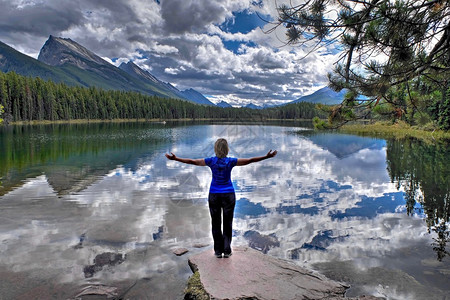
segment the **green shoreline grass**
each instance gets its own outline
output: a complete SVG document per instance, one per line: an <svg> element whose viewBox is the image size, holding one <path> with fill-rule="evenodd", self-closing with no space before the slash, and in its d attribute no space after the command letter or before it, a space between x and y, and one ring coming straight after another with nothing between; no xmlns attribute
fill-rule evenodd
<svg viewBox="0 0 450 300"><path fill-rule="evenodd" d="M393 124L389 124L385 122L378 122L373 124L359 124L345 125L338 130L339 132L381 138L393 138L398 139L413 138L432 143L437 142L450 142L450 131L434 130L431 131L415 128L404 122L400 122Z"/></svg>
<svg viewBox="0 0 450 300"><path fill-rule="evenodd" d="M209 300L210 298L208 294L206 292L201 281L199 272L197 271L188 279L187 286L184 291L185 295L184 299L189 300Z"/></svg>

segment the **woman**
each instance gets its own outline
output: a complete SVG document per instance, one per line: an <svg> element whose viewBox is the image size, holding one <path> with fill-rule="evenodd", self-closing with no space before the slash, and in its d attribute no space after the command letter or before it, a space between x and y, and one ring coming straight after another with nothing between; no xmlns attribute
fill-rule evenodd
<svg viewBox="0 0 450 300"><path fill-rule="evenodd" d="M215 143L214 148L216 156L203 159L194 159L180 158L171 152L171 154L164 154L168 159L199 166L210 166L212 173L212 180L210 188L208 200L210 213L212 221L212 232L214 243L215 256L219 258L223 257L228 258L232 253L231 249L232 229L232 225L235 203L235 193L231 178L231 171L234 166L242 166L276 156L277 152L271 150L264 156L249 158L233 158L227 157L229 149L226 139L220 138ZM223 233L221 222L223 210Z"/></svg>

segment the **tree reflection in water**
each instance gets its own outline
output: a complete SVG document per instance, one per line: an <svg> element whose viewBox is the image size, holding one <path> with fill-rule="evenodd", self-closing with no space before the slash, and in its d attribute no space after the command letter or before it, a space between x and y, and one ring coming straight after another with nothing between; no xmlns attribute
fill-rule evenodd
<svg viewBox="0 0 450 300"><path fill-rule="evenodd" d="M450 172L449 167L450 157L449 144L429 144L411 139L404 140L387 140L387 150L386 157L388 170L391 180L397 184L397 188L403 187L406 199L406 207L408 215L418 212L425 213L428 232L435 232L437 236L434 238L433 249L437 254L437 258L440 262L445 256L450 254L446 249L446 245L450 240L449 224L450 208ZM421 204L418 208L416 203Z"/></svg>

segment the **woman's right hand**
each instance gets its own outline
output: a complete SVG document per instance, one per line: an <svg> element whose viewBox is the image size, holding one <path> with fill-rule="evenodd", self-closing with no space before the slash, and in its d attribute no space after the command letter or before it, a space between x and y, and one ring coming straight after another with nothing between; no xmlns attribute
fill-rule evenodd
<svg viewBox="0 0 450 300"><path fill-rule="evenodd" d="M165 156L170 160L175 160L176 159L176 155L171 152L169 153L171 154L167 154L166 152Z"/></svg>

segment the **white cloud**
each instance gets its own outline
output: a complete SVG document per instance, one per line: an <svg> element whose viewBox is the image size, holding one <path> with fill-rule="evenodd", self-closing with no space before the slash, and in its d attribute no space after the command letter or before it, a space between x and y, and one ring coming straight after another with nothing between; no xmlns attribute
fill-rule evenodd
<svg viewBox="0 0 450 300"><path fill-rule="evenodd" d="M151 49L157 53L164 54L174 53L178 53L178 49L175 47L168 45L162 45L158 43Z"/></svg>
<svg viewBox="0 0 450 300"><path fill-rule="evenodd" d="M179 70L178 69L170 68L166 68L164 71L168 74L170 74L175 75L179 73Z"/></svg>
<svg viewBox="0 0 450 300"><path fill-rule="evenodd" d="M285 32L283 27L278 27L271 35L263 32L275 25L267 23L262 30L257 28L245 34L224 32L217 26L227 20L232 21L233 12L241 12L245 10L257 11L262 15L270 15L276 20L276 7L274 1L263 1L264 5L260 7L252 5L252 1L232 1L181 0L161 1L160 5L155 1L131 0L133 1L95 2L84 0L71 3L53 0L39 1L21 1L11 2L0 0L3 8L0 14L0 31L3 41L20 50L35 57L49 34L70 38L117 65L130 59L163 81L171 82L182 88L192 88L235 104L252 101L259 105L264 101L284 101L293 100L304 94L310 93L327 84L326 74L331 71L335 56L316 52L303 59L308 50L293 46L283 46ZM226 48L224 42L251 42L251 46L243 44L234 52Z"/></svg>

